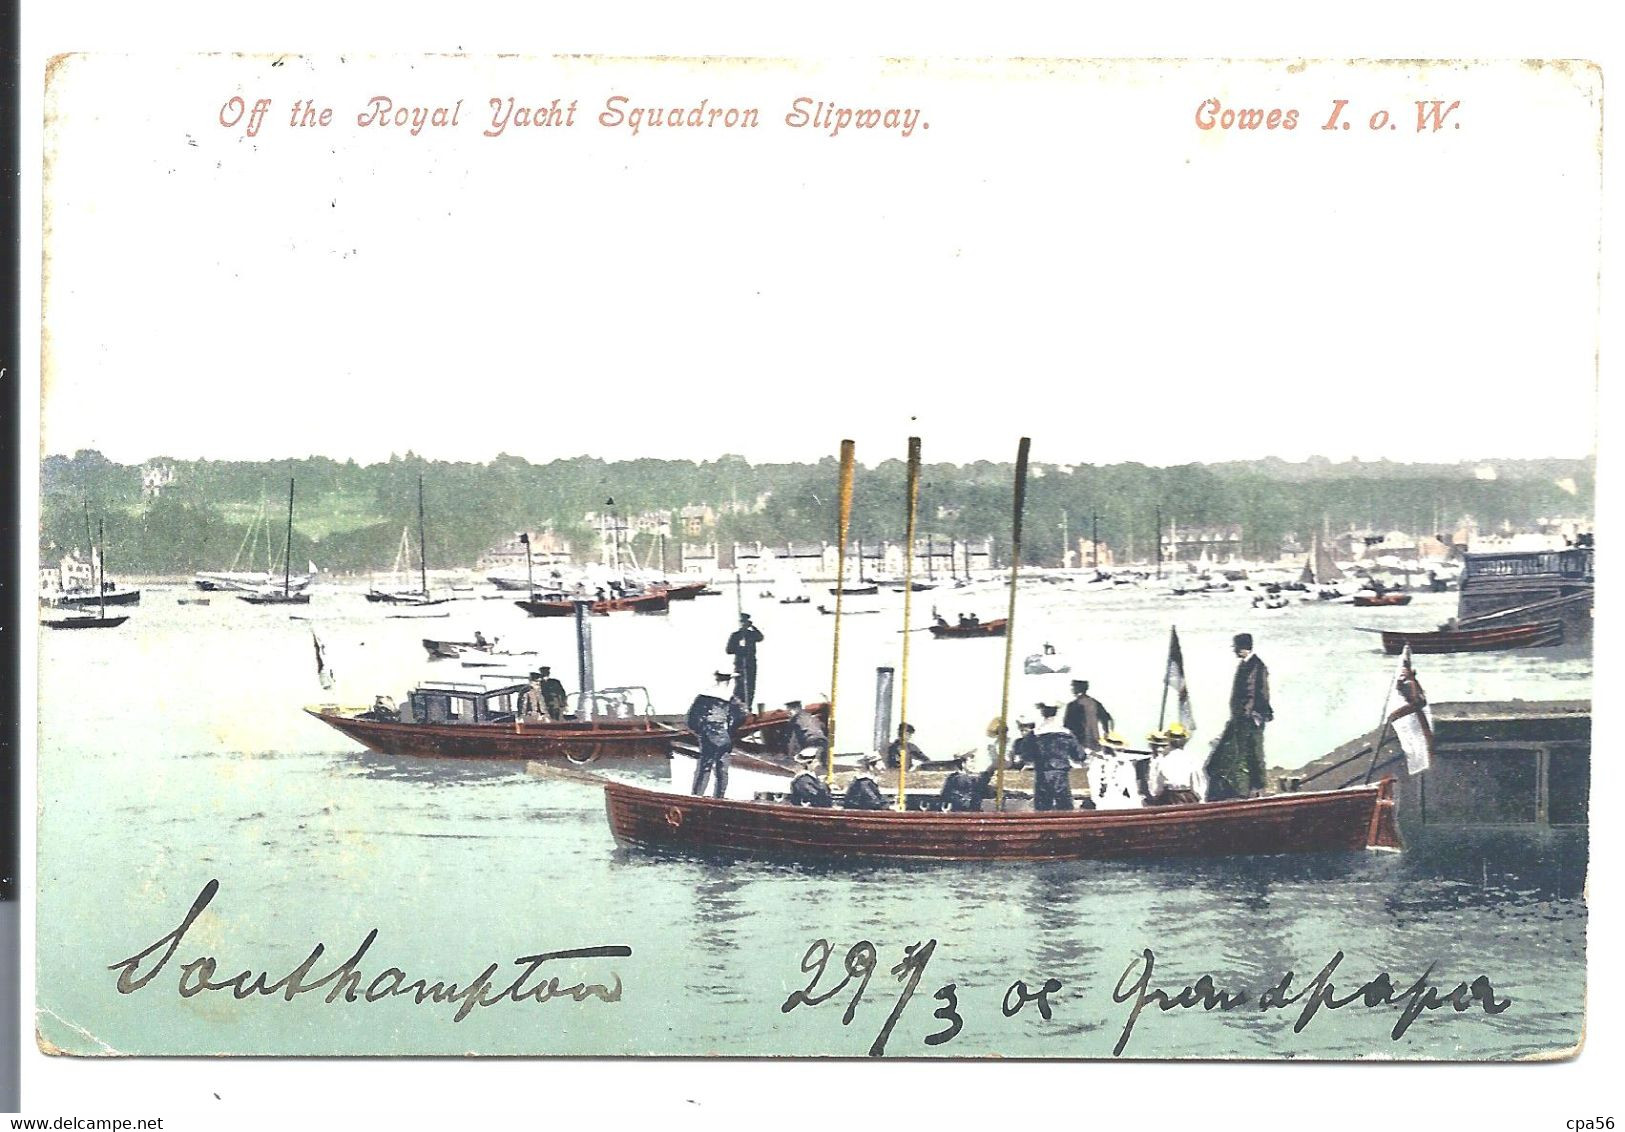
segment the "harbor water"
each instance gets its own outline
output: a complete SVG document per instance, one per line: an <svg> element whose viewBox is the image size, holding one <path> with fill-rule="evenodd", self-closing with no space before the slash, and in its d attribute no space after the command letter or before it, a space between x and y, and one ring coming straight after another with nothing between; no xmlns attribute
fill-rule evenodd
<svg viewBox="0 0 1625 1132"><path fill-rule="evenodd" d="M569 619L529 619L509 600L475 598L415 611L367 604L358 588L318 587L307 608L260 607L179 586L149 586L127 625L103 632L40 632L39 1035L67 1052L148 1054L868 1055L882 1035L886 1056L1073 1057L1159 1057L1503 1059L1566 1051L1582 1039L1585 991L1585 830L1411 835L1405 852L1169 861L892 865L721 860L620 851L609 836L601 790L586 782L528 776L523 765L396 758L365 752L300 709L324 701L363 707L427 678L475 680L480 671L426 658L420 638L467 639L477 629L515 651L514 674L545 663L575 689L575 636ZM1419 594L1409 607L1370 609L1315 602L1255 610L1246 591L1185 597L1071 583L1024 585L1016 624L1014 705L1041 694L1020 660L1050 645L1083 677L1132 743L1157 725L1170 625L1179 627L1197 723L1195 743L1210 743L1225 722L1235 632L1250 631L1270 671L1276 716L1265 741L1270 765L1290 770L1377 726L1396 663L1362 627L1430 629L1453 613L1455 594ZM649 616L592 619L598 686L643 685L661 712L681 712L724 655L740 602L762 628L758 701L828 697L833 620L812 605L781 605L753 582ZM938 640L912 636L907 707L919 746L935 757L981 748L1000 703L1003 639ZM397 995L329 1001L328 986L293 997L196 988L250 971L274 984L323 946L308 981L333 971L377 930L358 967L361 991L386 971L464 986L497 963L491 998L514 979L516 958L577 948L624 947L630 955L549 959L559 985L602 989L477 1007ZM1590 654L1572 651L1417 657L1418 673L1432 701L1590 698ZM837 749L871 747L875 668L901 662L901 594L849 599L842 631ZM1503 1009L1427 1009L1395 1038L1400 1002L1323 1007L1294 1032L1305 1005L1263 1010L1257 1000L1291 971L1294 994L1331 965L1338 1000L1384 973L1401 993L1423 979L1443 996L1483 975ZM1149 950L1155 972L1145 983L1174 995L1202 977L1245 1000L1231 1008L1145 1009L1123 1039ZM850 1014L859 978L824 1002L785 1006L809 982L820 939L833 954L813 996L836 986L853 945L872 944L874 972ZM122 994L117 967L174 931L211 880L219 886L153 979ZM994 586L914 595L914 618L1004 615L1004 592ZM911 968L892 973L914 943L918 984L887 1028ZM318 637L337 682L325 692L316 679ZM163 960L163 945L130 970L148 973ZM613 773L663 781L664 767Z"/></svg>

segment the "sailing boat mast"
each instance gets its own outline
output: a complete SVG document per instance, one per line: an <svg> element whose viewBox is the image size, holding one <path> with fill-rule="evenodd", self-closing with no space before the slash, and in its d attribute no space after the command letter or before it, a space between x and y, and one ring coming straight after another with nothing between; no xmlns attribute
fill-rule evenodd
<svg viewBox="0 0 1625 1132"><path fill-rule="evenodd" d="M290 596L291 557L291 541L294 494L294 480L290 476L289 500L285 549L284 574L284 600Z"/></svg>
<svg viewBox="0 0 1625 1132"><path fill-rule="evenodd" d="M99 575L96 579L99 598L99 616L101 620L106 620L105 604L106 600L105 569L105 526L103 520L98 520L98 541L100 545L98 556L100 562L99 569Z"/></svg>
<svg viewBox="0 0 1625 1132"><path fill-rule="evenodd" d="M429 593L426 578L426 552L424 506L424 492L423 477L420 473L419 480L419 509L420 545L420 580L423 594L426 599Z"/></svg>
<svg viewBox="0 0 1625 1132"><path fill-rule="evenodd" d="M1004 806L1004 775L1007 751L1011 677L1015 636L1015 617L1021 555L1022 527L1030 438L1024 437L1019 440L1013 494L1010 577L1006 632L1006 641L997 745L995 796L997 809L1002 811Z"/></svg>

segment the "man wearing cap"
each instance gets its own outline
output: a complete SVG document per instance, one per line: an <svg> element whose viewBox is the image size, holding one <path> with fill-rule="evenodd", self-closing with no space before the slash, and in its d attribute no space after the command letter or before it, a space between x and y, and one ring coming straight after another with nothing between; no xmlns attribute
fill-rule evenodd
<svg viewBox="0 0 1625 1132"><path fill-rule="evenodd" d="M885 760L888 767L895 769L901 766L902 754L906 746L909 766L917 766L927 760L921 749L912 742L912 738L915 733L914 725L904 723L899 728L898 738L892 741L887 747Z"/></svg>
<svg viewBox="0 0 1625 1132"><path fill-rule="evenodd" d="M989 794L989 784L995 770L991 768L978 772L968 763L964 768L954 771L946 777L940 793L941 810L952 812L979 812L983 801Z"/></svg>
<svg viewBox="0 0 1625 1132"><path fill-rule="evenodd" d="M548 717L555 721L563 718L567 704L566 692L561 682L551 676L551 668L544 666L538 670L541 679L540 692Z"/></svg>
<svg viewBox="0 0 1625 1132"><path fill-rule="evenodd" d="M799 806L817 808L829 808L833 806L833 798L830 790L823 780L809 770L803 770L792 780L788 798L791 804Z"/></svg>
<svg viewBox="0 0 1625 1132"><path fill-rule="evenodd" d="M739 617L740 627L730 635L725 649L734 659L734 697L747 706L754 703L757 674L756 646L764 639L763 633L755 627L749 614L741 613Z"/></svg>
<svg viewBox="0 0 1625 1132"><path fill-rule="evenodd" d="M519 718L525 722L539 722L552 718L547 709L543 689L543 671L532 671L529 676L529 685L521 696L519 708Z"/></svg>
<svg viewBox="0 0 1625 1132"><path fill-rule="evenodd" d="M793 699L784 705L790 714L787 730L785 755L805 763L815 762L824 756L828 749L828 739L821 721L813 714L805 710L801 701Z"/></svg>
<svg viewBox="0 0 1625 1132"><path fill-rule="evenodd" d="M1101 735L1112 730L1114 722L1113 718L1100 702L1088 695L1089 684L1088 680L1074 680L1070 682L1074 698L1067 704L1063 720L1063 727L1074 736L1085 751L1099 750L1101 744Z"/></svg>
<svg viewBox="0 0 1625 1132"><path fill-rule="evenodd" d="M734 730L739 727L745 716L743 705L729 695L729 684L735 679L731 673L713 673L713 686L698 693L690 708L686 720L687 726L699 741L700 751L691 793L697 795L705 794L708 778L715 772L715 798L725 797L728 775L728 763Z"/></svg>
<svg viewBox="0 0 1625 1132"><path fill-rule="evenodd" d="M1038 703L1039 724L1035 733L1023 735L1014 746L1019 766L1030 763L1034 769L1034 810L1074 810L1075 804L1070 787L1070 771L1075 761L1082 760L1083 751L1074 735L1063 726L1058 703Z"/></svg>
<svg viewBox="0 0 1625 1132"><path fill-rule="evenodd" d="M1209 800L1243 797L1262 790L1265 783L1263 736L1265 725L1274 718L1270 701L1267 666L1254 652L1251 634L1243 633L1233 637L1233 649L1240 662L1234 677L1230 702L1230 718L1208 761Z"/></svg>
<svg viewBox="0 0 1625 1132"><path fill-rule="evenodd" d="M883 810L888 808L888 804L871 772L877 757L870 754L861 762L858 774L846 787L842 801L842 808L854 810Z"/></svg>

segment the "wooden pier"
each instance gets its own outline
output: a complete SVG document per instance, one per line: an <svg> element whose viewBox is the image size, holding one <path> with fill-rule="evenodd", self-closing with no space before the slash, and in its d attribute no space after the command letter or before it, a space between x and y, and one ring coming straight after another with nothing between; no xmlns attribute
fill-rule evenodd
<svg viewBox="0 0 1625 1132"><path fill-rule="evenodd" d="M1398 779L1397 800L1405 827L1542 828L1586 826L1589 800L1591 740L1591 704L1589 700L1451 702L1432 705L1436 753L1431 768L1417 776L1407 773L1406 758L1389 730L1373 755L1374 732L1354 739L1297 771L1272 771L1282 791L1335 789L1393 775Z"/></svg>

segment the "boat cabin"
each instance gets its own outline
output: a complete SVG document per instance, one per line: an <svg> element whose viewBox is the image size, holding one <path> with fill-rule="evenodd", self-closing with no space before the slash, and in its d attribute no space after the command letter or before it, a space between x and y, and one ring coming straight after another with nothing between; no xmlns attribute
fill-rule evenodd
<svg viewBox="0 0 1625 1132"><path fill-rule="evenodd" d="M481 724L511 722L515 720L522 695L528 686L525 682L494 687L460 682L425 683L411 691L406 702L401 705L400 721L410 723L451 724Z"/></svg>

